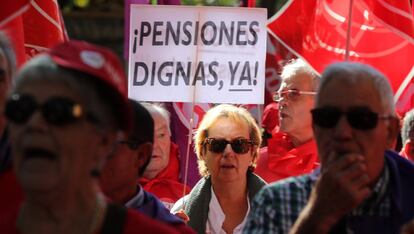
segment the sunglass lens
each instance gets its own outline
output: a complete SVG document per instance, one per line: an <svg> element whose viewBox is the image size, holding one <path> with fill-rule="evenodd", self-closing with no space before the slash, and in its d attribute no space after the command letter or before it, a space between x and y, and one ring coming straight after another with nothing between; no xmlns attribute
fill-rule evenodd
<svg viewBox="0 0 414 234"><path fill-rule="evenodd" d="M79 116L76 116L74 112L74 108L76 104L71 100L66 98L58 97L57 97L49 99L43 106L42 109L42 113L44 117L48 122L53 124L56 125L62 125L74 122L77 118Z"/></svg>
<svg viewBox="0 0 414 234"><path fill-rule="evenodd" d="M312 115L312 120L314 124L320 127L325 128L330 128L334 127L337 123L341 115L340 111L334 108L322 108L318 109L315 109L311 111Z"/></svg>
<svg viewBox="0 0 414 234"><path fill-rule="evenodd" d="M210 145L209 151L216 153L222 153L224 150L228 142L229 141L227 141L223 139L211 139L209 146Z"/></svg>
<svg viewBox="0 0 414 234"><path fill-rule="evenodd" d="M378 115L368 109L364 108L357 108L359 109L354 109L349 111L347 115L348 121L353 128L363 130L369 130L375 128L377 124L378 120Z"/></svg>
<svg viewBox="0 0 414 234"><path fill-rule="evenodd" d="M231 146L234 152L239 154L243 154L248 152L249 150L249 145L250 147L248 140L244 139L236 139L231 142Z"/></svg>
<svg viewBox="0 0 414 234"><path fill-rule="evenodd" d="M5 111L5 115L8 120L15 123L22 124L20 123L25 123L31 116L36 109L36 103L34 99L30 96L24 95L14 95L6 102Z"/></svg>

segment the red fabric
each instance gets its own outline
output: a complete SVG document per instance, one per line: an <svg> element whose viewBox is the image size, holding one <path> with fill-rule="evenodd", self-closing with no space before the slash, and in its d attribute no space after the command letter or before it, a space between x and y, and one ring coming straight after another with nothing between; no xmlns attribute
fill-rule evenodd
<svg viewBox="0 0 414 234"><path fill-rule="evenodd" d="M364 1L375 16L385 24L399 31L397 33L402 33L401 37L402 36L413 42L414 42L414 28L413 19L411 13L410 0L364 0Z"/></svg>
<svg viewBox="0 0 414 234"><path fill-rule="evenodd" d="M123 233L125 234L148 233L172 233L170 234L179 233L195 233L191 229L187 228L188 229L182 229L178 230L165 224L158 221L152 219L131 209L128 209ZM15 234L19 233L16 227L16 221L18 216L18 212L13 212L8 216L12 219L8 219L6 223L4 220L0 220L0 233Z"/></svg>
<svg viewBox="0 0 414 234"><path fill-rule="evenodd" d="M169 163L166 168L162 171L154 178L150 180L143 177L139 179L139 182L145 190L152 193L165 203L174 203L183 196L184 187L186 190L186 194L191 191L190 187L181 183L179 179L180 172L179 169L179 163L178 148L175 144L171 143L170 150L170 154Z"/></svg>
<svg viewBox="0 0 414 234"><path fill-rule="evenodd" d="M287 135L283 133L275 133L268 141L268 147L265 147L260 150L260 154L255 172L267 182L269 183L292 176L295 176L310 172L320 165L317 154L317 150L315 140L313 139L295 148Z"/></svg>
<svg viewBox="0 0 414 234"><path fill-rule="evenodd" d="M265 128L268 133L272 133L274 128L279 125L279 116L278 103L272 102L266 106L263 112L262 121L262 127Z"/></svg>
<svg viewBox="0 0 414 234"><path fill-rule="evenodd" d="M14 224L14 221L17 216L18 210L24 198L23 193L15 175L12 169L8 169L8 170L0 174L0 188L1 194L0 203L0 233L10 233L3 230L1 227L7 226L10 222Z"/></svg>
<svg viewBox="0 0 414 234"><path fill-rule="evenodd" d="M60 42L67 41L68 37L65 29L57 1L43 0L14 0L0 6L0 30L5 30L12 42L15 50L18 66L22 65L26 60L43 51L47 50Z"/></svg>
<svg viewBox="0 0 414 234"><path fill-rule="evenodd" d="M348 14L349 10L349 1L303 0L292 0L269 21L268 28L271 34L298 56L303 58L317 71L321 73L330 63L345 60L345 50L348 38L350 38L349 49L349 60L371 65L387 76L399 102L400 95L413 76L414 43L401 35L402 31L408 32L412 31L408 22L401 25L395 25L393 20L387 17L394 13L390 12L382 14L378 7L373 9L369 7L381 5L378 1L354 1L352 7L352 20L350 36L347 32L349 20ZM405 9L397 8L403 12L410 12ZM414 90L407 95L412 96Z"/></svg>

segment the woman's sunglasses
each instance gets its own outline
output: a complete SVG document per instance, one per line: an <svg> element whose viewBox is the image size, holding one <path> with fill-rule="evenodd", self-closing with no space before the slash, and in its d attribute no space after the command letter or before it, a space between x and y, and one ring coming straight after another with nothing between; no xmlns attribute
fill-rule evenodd
<svg viewBox="0 0 414 234"><path fill-rule="evenodd" d="M224 139L208 138L204 140L208 150L214 153L223 153L227 145L230 144L233 151L238 154L243 154L247 153L250 149L252 145L254 145L252 141L247 139L242 138L238 138L231 140L233 141L228 141Z"/></svg>
<svg viewBox="0 0 414 234"><path fill-rule="evenodd" d="M331 107L326 107L324 108L318 108L311 110L313 123L318 126L322 128L332 128L336 126L340 119L342 115L345 115L348 122L352 128L360 130L369 130L374 129L377 125L379 120L389 119L393 116L385 115L380 115L372 111L366 107L355 107L346 112L344 112L337 108Z"/></svg>
<svg viewBox="0 0 414 234"><path fill-rule="evenodd" d="M43 117L49 125L61 126L73 123L79 120L85 116L89 120L94 121L94 118L89 114L84 113L84 111L81 105L66 97L55 96L48 99L42 104L38 104L33 96L27 95L13 94L6 102L5 111L5 115L8 120L16 124L25 124L31 117L35 112L35 111L39 109Z"/></svg>

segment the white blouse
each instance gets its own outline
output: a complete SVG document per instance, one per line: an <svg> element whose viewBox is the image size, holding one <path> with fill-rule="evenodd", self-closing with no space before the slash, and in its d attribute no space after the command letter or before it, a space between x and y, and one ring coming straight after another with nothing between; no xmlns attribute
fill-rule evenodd
<svg viewBox="0 0 414 234"><path fill-rule="evenodd" d="M225 219L225 215L222 209L214 192L213 187L211 187L211 199L209 204L209 208L208 219L206 225L206 233L209 234L226 234L226 233L222 228ZM250 205L248 197L247 199L248 209L242 222L233 230L233 234L241 234L246 223L247 217L250 211Z"/></svg>

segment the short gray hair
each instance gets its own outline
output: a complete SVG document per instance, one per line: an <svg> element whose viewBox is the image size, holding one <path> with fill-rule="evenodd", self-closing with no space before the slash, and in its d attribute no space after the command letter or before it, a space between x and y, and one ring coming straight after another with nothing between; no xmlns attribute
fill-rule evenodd
<svg viewBox="0 0 414 234"><path fill-rule="evenodd" d="M26 63L22 69L16 74L15 83L10 93L18 92L21 86L32 81L44 81L62 84L74 91L81 97L83 103L82 104L96 119L98 129L108 130L112 130L114 131L120 129L120 124L117 115L119 115L117 110L119 100L108 94L108 88L103 82L85 73L61 67L54 63L49 55L43 54L35 57Z"/></svg>
<svg viewBox="0 0 414 234"><path fill-rule="evenodd" d="M381 73L372 67L368 65L363 64L354 62L339 62L331 65L326 69L322 75L321 82L319 89L318 94L322 91L331 80L335 80L339 79L346 80L355 84L359 82L363 82L367 81L371 83L374 87L378 94L382 105L383 110L389 115L396 116L393 96L393 92L389 82L385 76Z"/></svg>
<svg viewBox="0 0 414 234"><path fill-rule="evenodd" d="M169 135L171 136L170 122L170 115L169 111L165 108L165 106L160 103L156 103L142 102L144 103L140 103L151 113L149 114L153 115L156 113L160 114L166 121L167 122L168 130Z"/></svg>
<svg viewBox="0 0 414 234"><path fill-rule="evenodd" d="M409 134L412 129L413 129L414 125L414 109L413 109L406 113L406 114L404 118L402 127L401 131L402 143L404 144L409 138Z"/></svg>
<svg viewBox="0 0 414 234"><path fill-rule="evenodd" d="M318 89L320 81L320 77L319 76L312 67L308 65L305 61L299 58L298 59L294 59L289 61L283 68L281 75L282 80L287 79L294 76L303 75L310 77L312 84L313 91L315 91Z"/></svg>

